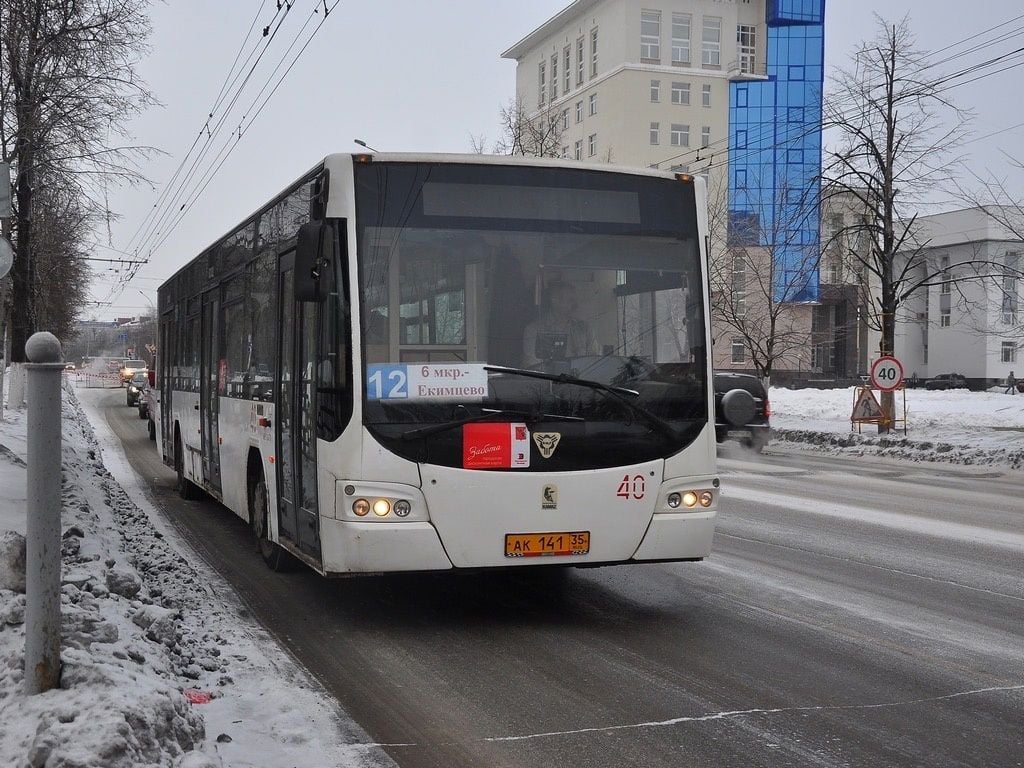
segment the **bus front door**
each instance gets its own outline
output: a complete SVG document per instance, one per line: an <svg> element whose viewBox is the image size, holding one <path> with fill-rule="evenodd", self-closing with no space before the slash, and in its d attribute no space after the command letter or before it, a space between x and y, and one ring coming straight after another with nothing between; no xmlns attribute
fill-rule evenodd
<svg viewBox="0 0 1024 768"><path fill-rule="evenodd" d="M220 382L224 374L219 354L220 345L219 314L219 298L216 291L209 291L203 296L202 313L200 373L200 414L202 449L203 477L205 484L219 491L221 487L219 420L219 393L221 389Z"/></svg>
<svg viewBox="0 0 1024 768"><path fill-rule="evenodd" d="M294 252L282 256L279 272L279 342L280 382L276 407L278 425L277 470L279 537L287 540L303 554L319 563L321 559L317 482L315 377L317 326L317 304L296 301L294 297Z"/></svg>

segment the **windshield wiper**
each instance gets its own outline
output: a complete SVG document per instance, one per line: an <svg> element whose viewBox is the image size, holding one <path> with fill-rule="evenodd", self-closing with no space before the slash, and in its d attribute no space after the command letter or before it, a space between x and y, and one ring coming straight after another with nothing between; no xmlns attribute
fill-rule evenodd
<svg viewBox="0 0 1024 768"><path fill-rule="evenodd" d="M580 417L522 411L518 410L490 409L483 409L482 413L472 416L447 422L439 423L409 430L401 434L401 439L410 440L427 437L457 428L465 424L490 420L513 417L528 423L540 421L566 421L581 422L585 420Z"/></svg>
<svg viewBox="0 0 1024 768"><path fill-rule="evenodd" d="M679 434L667 421L652 413L642 406L628 399L625 395L639 397L640 393L634 390L606 385L600 382L571 376L567 374L557 374L531 370L501 366L484 365L484 371L502 373L550 381L557 383L570 384L592 389L601 392L622 405L631 412L637 414L650 426L664 436L674 441L679 441Z"/></svg>

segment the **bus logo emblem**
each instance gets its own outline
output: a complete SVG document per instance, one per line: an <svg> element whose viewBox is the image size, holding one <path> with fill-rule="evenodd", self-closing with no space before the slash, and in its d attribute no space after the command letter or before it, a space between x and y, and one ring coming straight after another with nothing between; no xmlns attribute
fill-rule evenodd
<svg viewBox="0 0 1024 768"><path fill-rule="evenodd" d="M557 509L557 502L558 490L556 485L550 484L544 486L542 493L542 502L541 507L545 510L552 510Z"/></svg>
<svg viewBox="0 0 1024 768"><path fill-rule="evenodd" d="M561 438L561 434L557 432L534 432L533 437L534 441L543 458L547 459L551 457L555 451Z"/></svg>

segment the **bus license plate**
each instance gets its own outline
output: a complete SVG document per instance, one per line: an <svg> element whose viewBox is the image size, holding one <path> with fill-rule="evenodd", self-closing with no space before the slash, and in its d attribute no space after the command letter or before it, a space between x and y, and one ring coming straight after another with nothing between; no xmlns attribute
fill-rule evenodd
<svg viewBox="0 0 1024 768"><path fill-rule="evenodd" d="M578 531L574 532L564 532L517 534L505 534L505 557L567 556L588 554L590 547L590 531Z"/></svg>

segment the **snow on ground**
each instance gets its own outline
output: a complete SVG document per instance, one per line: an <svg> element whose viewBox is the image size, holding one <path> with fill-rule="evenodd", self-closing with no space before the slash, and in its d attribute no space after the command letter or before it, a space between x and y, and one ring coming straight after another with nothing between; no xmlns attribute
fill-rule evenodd
<svg viewBox="0 0 1024 768"><path fill-rule="evenodd" d="M374 766L392 763L310 678L250 617L230 589L176 536L147 498L146 486L134 474L101 416L89 407L92 393L65 388L63 407L63 675L60 689L32 697L23 696L24 594L0 589L0 765L58 768L152 766L203 768L210 766ZM854 390L775 389L771 391L774 440L797 448L1024 468L1024 397L994 393L906 391L908 434L877 435L871 426L858 435L849 428ZM26 413L6 411L0 426L0 550L25 528Z"/></svg>
<svg viewBox="0 0 1024 768"><path fill-rule="evenodd" d="M65 388L63 407L62 688L29 698L23 694L24 594L0 587L0 765L58 768L164 766L203 768L210 766L374 766L392 763L338 707L334 701L252 620L227 586L172 534L148 499L99 418L94 429L70 387ZM6 411L0 430L0 545L25 529L26 412ZM103 463L116 465L120 484Z"/></svg>
<svg viewBox="0 0 1024 768"><path fill-rule="evenodd" d="M771 388L769 395L772 411L772 440L799 447L836 453L870 454L922 461L936 461L973 465L1001 465L1024 470L1024 394L1010 395L998 389L986 392L972 392L965 390L933 391L910 389L895 394L897 417L902 417L905 396L907 430L878 436L875 425L863 425L861 433L851 429L850 416L853 409L855 388L824 390Z"/></svg>

